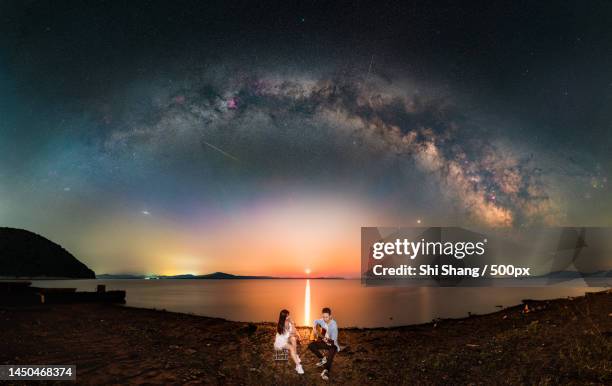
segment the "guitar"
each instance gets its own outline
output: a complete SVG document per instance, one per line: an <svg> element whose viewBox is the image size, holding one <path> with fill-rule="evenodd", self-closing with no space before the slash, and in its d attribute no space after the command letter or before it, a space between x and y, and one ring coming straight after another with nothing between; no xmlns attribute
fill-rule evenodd
<svg viewBox="0 0 612 386"><path fill-rule="evenodd" d="M323 327L318 324L312 329L310 337L311 342L312 341L319 340L323 340L327 332L327 330Z"/></svg>

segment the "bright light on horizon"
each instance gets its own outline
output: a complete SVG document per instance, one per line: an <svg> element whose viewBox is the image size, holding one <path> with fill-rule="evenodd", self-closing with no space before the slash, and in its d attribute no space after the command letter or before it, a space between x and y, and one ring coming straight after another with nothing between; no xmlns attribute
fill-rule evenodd
<svg viewBox="0 0 612 386"><path fill-rule="evenodd" d="M306 268L305 271L305 272L308 276L311 272L311 269L310 268Z"/></svg>

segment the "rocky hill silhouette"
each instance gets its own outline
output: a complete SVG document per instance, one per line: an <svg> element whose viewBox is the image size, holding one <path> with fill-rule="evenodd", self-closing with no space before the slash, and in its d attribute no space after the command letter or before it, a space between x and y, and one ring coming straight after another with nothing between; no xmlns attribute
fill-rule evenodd
<svg viewBox="0 0 612 386"><path fill-rule="evenodd" d="M26 230L13 228L0 227L0 277L51 277L74 278L95 278L95 273L71 254L59 245L41 236Z"/></svg>

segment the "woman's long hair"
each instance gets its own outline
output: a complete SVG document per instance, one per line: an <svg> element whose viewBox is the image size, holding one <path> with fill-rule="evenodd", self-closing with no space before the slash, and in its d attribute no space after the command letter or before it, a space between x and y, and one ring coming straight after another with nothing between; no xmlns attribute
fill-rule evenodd
<svg viewBox="0 0 612 386"><path fill-rule="evenodd" d="M287 318L289 314L289 310L284 309L280 311L278 323L277 328L277 333L281 335L285 333L285 323Z"/></svg>

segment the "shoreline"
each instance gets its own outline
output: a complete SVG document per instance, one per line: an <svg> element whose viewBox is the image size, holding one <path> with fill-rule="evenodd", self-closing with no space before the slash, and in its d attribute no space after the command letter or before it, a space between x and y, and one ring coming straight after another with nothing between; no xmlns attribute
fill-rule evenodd
<svg viewBox="0 0 612 386"><path fill-rule="evenodd" d="M482 315L499 311L521 303L523 299L547 300L578 296L590 291L600 291L606 289L601 287L564 287L526 287L496 287L485 290L481 288L456 288L460 295L456 296L452 288L434 287L421 289L433 295L429 302L438 306L421 308L411 312L410 307L397 308L385 300L386 292L393 293L395 289L373 289L375 297L384 303L379 313L364 312L363 306L357 312L339 315L342 326L354 328L399 327L416 324L422 324L441 319L459 319L472 315ZM259 323L275 321L278 310L273 307L260 308L251 313L249 302L242 301L230 310L218 309L214 306L198 306L197 299L187 304L175 299L176 295L167 298L163 297L166 290L163 283L169 285L186 284L187 290L196 292L177 291L187 296L193 295L204 296L208 284L221 291L227 285L238 285L237 280L215 280L208 282L186 280L193 284L186 283L182 280L154 280L152 284L159 292L162 298L148 296L146 291L149 280L110 280L72 280L68 282L57 280L32 281L34 286L55 288L72 287L80 291L88 292L96 289L96 284L105 284L108 290L127 290L127 294L125 306L171 311L195 315L224 318L229 321ZM357 280L345 280L359 295L363 293L368 296L367 291ZM304 320L298 312L296 319L303 326ZM248 280L254 285L258 285L258 280ZM407 292L415 292L408 287ZM415 301L414 295L408 295L414 298L409 301ZM442 305L449 303L448 307ZM320 281L322 286L325 281Z"/></svg>
<svg viewBox="0 0 612 386"><path fill-rule="evenodd" d="M583 297L598 294L612 294L612 289L597 291L586 291L583 295L571 297L571 296L547 299L523 299L521 303L509 306L505 306L499 310L488 313L479 314L468 312L468 316L455 318L435 318L428 322L390 326L363 327L353 326L341 327L341 330L353 331L376 330L383 330L404 329L425 326L442 322L455 322L498 314L512 310L523 310L525 304L534 304L551 302L563 300L572 300ZM225 322L266 326L276 326L276 321L247 321L226 319L226 318L207 315L202 315L189 312L182 312L169 310L161 308L155 308L139 307L122 304L113 304L114 306L133 309L156 311L166 313L185 315L210 319L217 319ZM301 325L295 325L299 329L308 329L313 326Z"/></svg>
<svg viewBox="0 0 612 386"><path fill-rule="evenodd" d="M340 328L339 338L341 346L348 346L335 357L331 383L349 385L366 383L379 385L400 384L561 384L604 384L612 381L612 292L607 290L574 298L527 301L528 313L521 304L488 314L470 316L466 318L436 320L429 323L394 327L358 328ZM248 323L175 312L105 304L62 304L0 309L0 338L7 349L0 351L0 364L76 364L78 384L263 384L328 384L320 379L315 357L306 348L307 341L298 347L306 373L298 376L290 363L273 361L274 322ZM299 326L298 330L303 337L310 328Z"/></svg>

